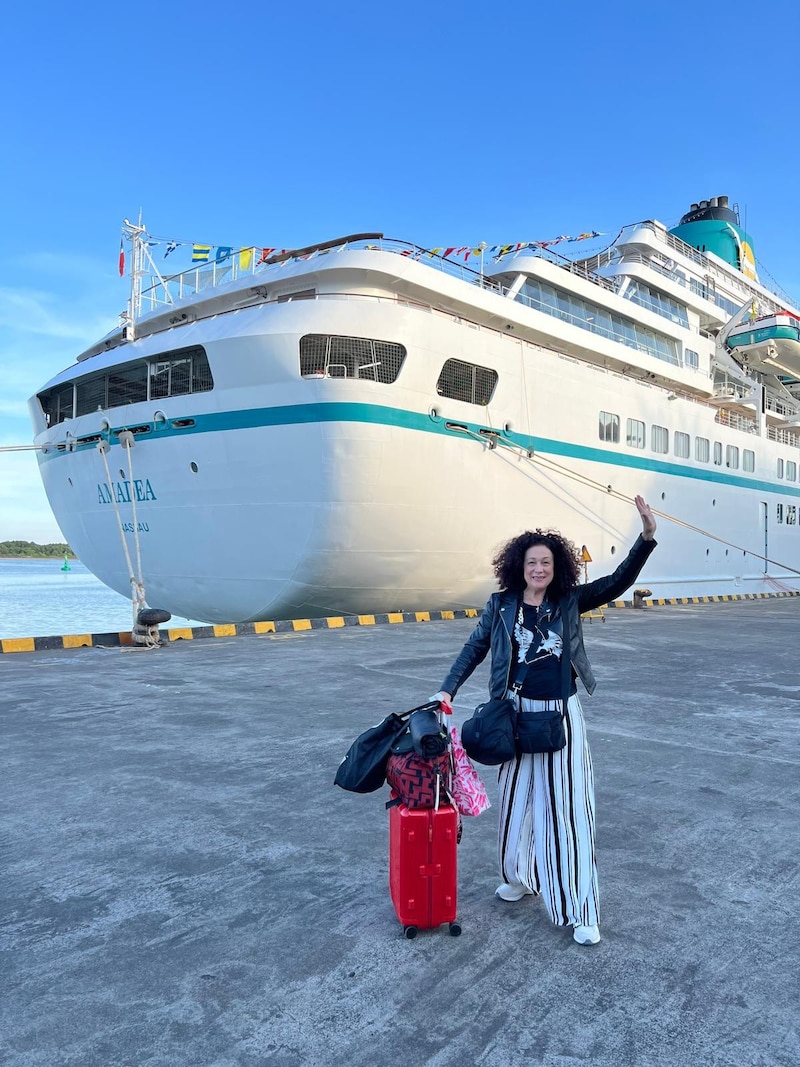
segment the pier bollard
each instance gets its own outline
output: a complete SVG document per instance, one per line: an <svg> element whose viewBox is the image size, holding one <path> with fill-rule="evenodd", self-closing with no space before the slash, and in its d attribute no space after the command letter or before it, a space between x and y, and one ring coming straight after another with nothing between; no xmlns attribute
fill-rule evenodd
<svg viewBox="0 0 800 1067"><path fill-rule="evenodd" d="M635 589L633 595L633 608L643 609L645 606L644 600L652 596L652 591L648 589Z"/></svg>
<svg viewBox="0 0 800 1067"><path fill-rule="evenodd" d="M160 645L159 625L171 620L171 614L164 609L144 608L139 611L131 635L134 644L145 647L156 647Z"/></svg>

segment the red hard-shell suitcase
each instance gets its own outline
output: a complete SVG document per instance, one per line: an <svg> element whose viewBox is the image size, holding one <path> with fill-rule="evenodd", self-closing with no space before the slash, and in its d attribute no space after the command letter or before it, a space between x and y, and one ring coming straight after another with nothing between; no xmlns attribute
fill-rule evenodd
<svg viewBox="0 0 800 1067"><path fill-rule="evenodd" d="M395 910L408 938L415 937L419 929L433 929L444 923L449 923L449 932L455 936L461 933L461 926L456 920L457 898L457 842L458 814L452 805L442 805L437 809L409 809L399 804L389 808L390 845L389 868L390 891Z"/></svg>

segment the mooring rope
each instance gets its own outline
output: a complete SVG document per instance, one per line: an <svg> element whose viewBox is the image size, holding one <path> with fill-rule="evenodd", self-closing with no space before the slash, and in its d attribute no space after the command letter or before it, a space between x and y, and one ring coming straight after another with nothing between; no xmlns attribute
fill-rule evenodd
<svg viewBox="0 0 800 1067"><path fill-rule="evenodd" d="M133 631L137 628L139 611L146 605L144 585L141 579L141 559L139 553L139 578L135 573L125 535L121 514L114 490L107 454L111 447L108 441L100 440L96 446L102 457L106 473L108 486L117 521L118 528L129 573L132 595ZM135 504L134 505L134 529L136 529ZM128 446L128 455L130 461L130 450ZM136 542L138 552L138 535Z"/></svg>
<svg viewBox="0 0 800 1067"><path fill-rule="evenodd" d="M498 431L492 434L492 440L487 440L487 434L479 434L474 431L467 431L468 435L482 442L492 450L498 445L510 449L530 463L535 463L564 478L570 478L589 488L618 500L624 500L626 504L634 504L634 497L613 488L613 485L605 484L578 472L534 451L503 441ZM761 559L792 574L800 574L800 570L776 559L772 559L761 552L753 552L752 548L747 548L719 536L701 526L696 526L667 512L651 507L653 514L676 525L707 538L711 541L716 541L756 559Z"/></svg>

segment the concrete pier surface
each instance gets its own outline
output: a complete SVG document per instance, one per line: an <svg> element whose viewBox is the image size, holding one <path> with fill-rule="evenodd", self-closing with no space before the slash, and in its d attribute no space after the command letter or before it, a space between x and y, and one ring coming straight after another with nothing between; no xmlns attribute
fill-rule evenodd
<svg viewBox="0 0 800 1067"><path fill-rule="evenodd" d="M6 1067L109 1067L373 1065L609 1067L792 1067L800 1063L798 941L800 764L800 605L794 598L620 610L585 624L586 644L599 682L595 697L583 697L596 772L602 943L588 949L548 922L540 901L502 902L496 898L496 808L466 823L459 855L459 938L445 928L405 940L388 896L386 791L357 797L332 786L335 769L353 737L391 710L410 708L434 693L474 622L463 620L177 642L155 651L100 647L3 657L0 663L0 1062ZM486 694L485 666L462 688L455 705L459 722ZM496 798L496 772L484 769L490 797Z"/></svg>

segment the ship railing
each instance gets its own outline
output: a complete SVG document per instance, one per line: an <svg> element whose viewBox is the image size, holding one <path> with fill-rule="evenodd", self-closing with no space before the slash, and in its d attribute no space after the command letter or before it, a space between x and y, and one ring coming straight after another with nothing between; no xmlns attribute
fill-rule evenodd
<svg viewBox="0 0 800 1067"><path fill-rule="evenodd" d="M721 269L709 260L705 255L672 234L662 227L655 225L650 219L623 227L618 243L624 243L624 236L640 229L647 229L669 247L695 263L700 267L704 275L720 279L742 296L740 303L754 296L753 290L744 279L740 277L733 267L730 272ZM778 287L767 285L759 281L759 285L777 297L781 307L787 302L792 303L790 296Z"/></svg>
<svg viewBox="0 0 800 1067"><path fill-rule="evenodd" d="M791 405L776 398L767 396L765 402L767 410L774 413L788 417L790 417L798 415L798 404Z"/></svg>
<svg viewBox="0 0 800 1067"><path fill-rule="evenodd" d="M558 307L557 303L533 297L524 293L519 293L516 297L518 302L575 326L611 340L675 366L688 366L678 354L666 354L636 340L622 331L595 321L591 321L586 317L574 314Z"/></svg>
<svg viewBox="0 0 800 1067"><path fill-rule="evenodd" d="M800 447L800 432L781 427L768 426L767 429L767 435L768 439L784 444L796 447Z"/></svg>
<svg viewBox="0 0 800 1067"><path fill-rule="evenodd" d="M256 276L263 285L279 276L287 263L357 249L390 251L439 270L443 273L504 296L509 290L497 280L484 274L484 252L479 248L465 248L460 254L464 262L443 255L440 250L427 249L404 241L376 236L369 238L326 243L332 246L298 250L297 254L285 253L265 258L260 248L245 248L234 251L221 260L192 267L178 273L160 276L152 274L144 280L137 297L136 317L156 312L191 299L212 289L233 284L245 278ZM615 289L616 283L597 274L581 263L572 261L551 250L538 248L518 251L544 259L571 273L611 291ZM513 253L503 257L502 262L515 258ZM492 263L500 262L502 257L492 257Z"/></svg>
<svg viewBox="0 0 800 1067"><path fill-rule="evenodd" d="M735 412L731 412L723 408L717 411L715 415L715 423L722 425L751 434L758 434L758 426L755 420L743 416Z"/></svg>

